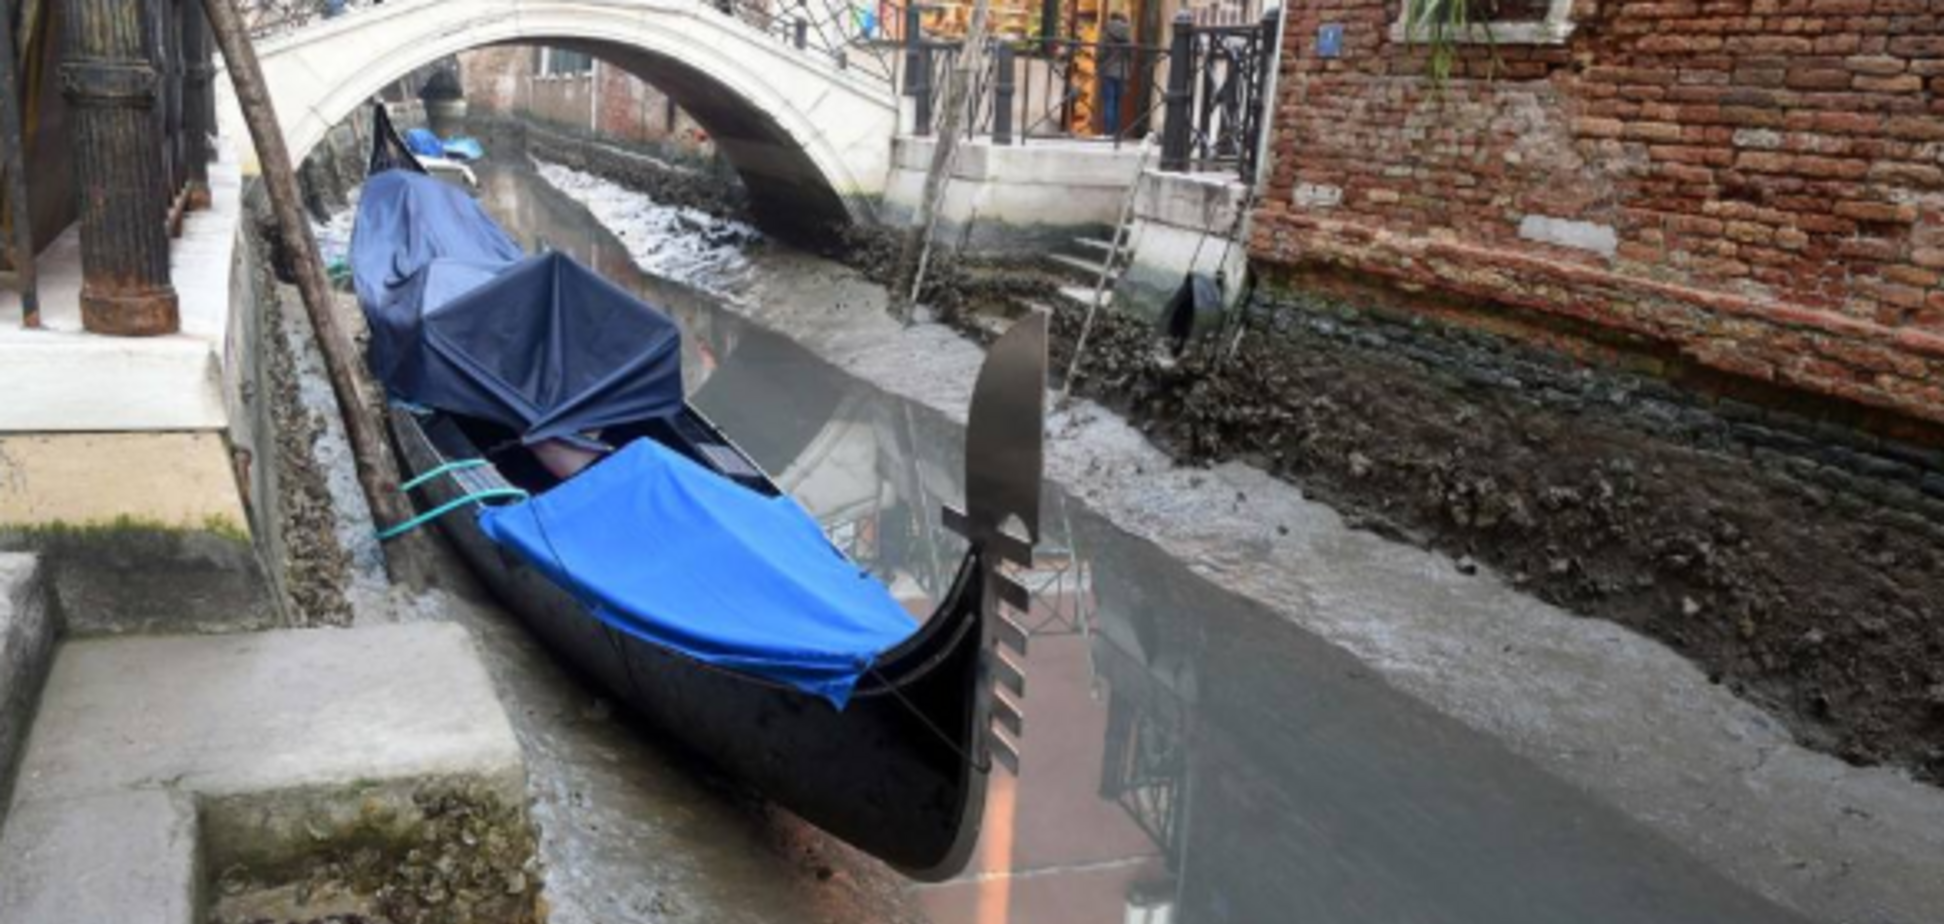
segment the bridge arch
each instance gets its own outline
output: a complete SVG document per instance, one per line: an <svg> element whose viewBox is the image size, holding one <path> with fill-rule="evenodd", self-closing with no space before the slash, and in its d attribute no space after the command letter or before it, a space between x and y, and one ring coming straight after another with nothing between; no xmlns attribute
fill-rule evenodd
<svg viewBox="0 0 1944 924"><path fill-rule="evenodd" d="M293 158L300 161L329 131L397 78L425 64L467 49L504 44L544 44L588 52L657 86L700 123L743 178L758 218L768 227L801 228L866 217L884 185L897 116L896 98L889 86L792 47L699 0L397 0L259 43L259 58ZM240 119L232 102L222 108L232 120ZM232 137L244 137L234 121Z"/></svg>

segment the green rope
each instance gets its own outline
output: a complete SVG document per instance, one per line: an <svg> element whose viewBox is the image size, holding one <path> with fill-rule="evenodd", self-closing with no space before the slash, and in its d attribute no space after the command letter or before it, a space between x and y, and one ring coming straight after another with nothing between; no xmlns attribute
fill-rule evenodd
<svg viewBox="0 0 1944 924"><path fill-rule="evenodd" d="M409 491L437 477L451 472L480 467L489 464L485 458L474 458L453 461L445 463L412 479L401 486L400 491Z"/></svg>
<svg viewBox="0 0 1944 924"><path fill-rule="evenodd" d="M529 492L513 487L501 487L481 490L467 494L411 519L380 531L378 537L380 541L388 541L435 520L465 505L488 499L507 497L523 500L530 498Z"/></svg>

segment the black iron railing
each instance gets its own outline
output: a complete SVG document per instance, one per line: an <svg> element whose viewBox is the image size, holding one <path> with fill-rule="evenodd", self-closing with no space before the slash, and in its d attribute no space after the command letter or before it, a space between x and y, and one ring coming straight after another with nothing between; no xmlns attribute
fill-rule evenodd
<svg viewBox="0 0 1944 924"><path fill-rule="evenodd" d="M1165 72L1168 47L1129 44L1113 46L1104 53L1099 43L1067 39L992 39L968 96L968 110L960 125L968 137L991 137L999 144L1045 140L1120 142L1144 136L1156 122L1163 102L1158 77ZM962 52L963 42L925 39L905 49L904 93L919 98L913 129L914 135L929 136L934 130L946 83ZM1119 111L1111 117L1100 104L1106 95L1100 63L1117 55L1125 65Z"/></svg>
<svg viewBox="0 0 1944 924"><path fill-rule="evenodd" d="M1269 10L1256 25L1198 26L1186 11L1176 15L1172 58L1187 65L1169 71L1167 98L1167 123L1162 136L1162 170L1173 171L1234 169L1245 182L1253 181L1268 107L1271 75L1280 34L1280 10Z"/></svg>
<svg viewBox="0 0 1944 924"><path fill-rule="evenodd" d="M1186 11L1176 17L1169 46L1113 45L1067 38L991 39L959 124L966 137L990 137L997 145L1049 140L1119 143L1161 131L1162 169L1172 171L1234 171L1246 182L1254 177L1268 102L1269 79L1280 34L1279 11L1271 11L1254 25L1199 25ZM902 93L915 99L912 135L931 136L938 124L948 78L963 52L962 41L925 38L911 13L904 24L899 69ZM1118 59L1123 83L1119 109L1111 118L1101 104L1105 96L1102 63Z"/></svg>

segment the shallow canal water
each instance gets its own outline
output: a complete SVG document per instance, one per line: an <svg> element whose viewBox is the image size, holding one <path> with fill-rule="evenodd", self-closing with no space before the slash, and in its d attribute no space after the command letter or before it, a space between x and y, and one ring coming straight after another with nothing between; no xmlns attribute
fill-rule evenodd
<svg viewBox="0 0 1944 924"><path fill-rule="evenodd" d="M737 789L651 730L636 727L466 582L452 611L479 634L529 754L555 921L901 921L1075 924L1200 922L1490 922L1786 922L1796 918L1690 860L1682 850L1492 742L1382 684L1352 659L1264 609L1225 591L1049 488L1032 616L1021 777L995 770L981 847L967 872L946 884L915 885ZM939 525L939 506L961 501L962 429L931 410L887 394L741 318L716 296L642 274L617 238L525 165L483 165L481 199L523 241L564 250L672 312L683 323L690 396L812 513L834 540L919 613L944 589L963 546ZM803 258L764 242L748 246L736 273L796 273ZM801 297L824 297L809 278Z"/></svg>

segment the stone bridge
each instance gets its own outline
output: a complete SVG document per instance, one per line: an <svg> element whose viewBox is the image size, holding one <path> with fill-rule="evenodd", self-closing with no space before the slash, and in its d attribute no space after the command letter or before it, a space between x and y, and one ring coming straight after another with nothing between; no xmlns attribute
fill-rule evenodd
<svg viewBox="0 0 1944 924"><path fill-rule="evenodd" d="M400 0L356 11L258 44L259 57L293 157L299 162L328 132L389 84L419 66L469 48L505 44L541 44L591 53L659 87L705 128L748 187L753 207L764 223L800 226L868 216L885 187L898 115L897 98L887 81L838 65L831 55L798 48L702 0ZM220 104L232 138L246 138L232 98Z"/></svg>

